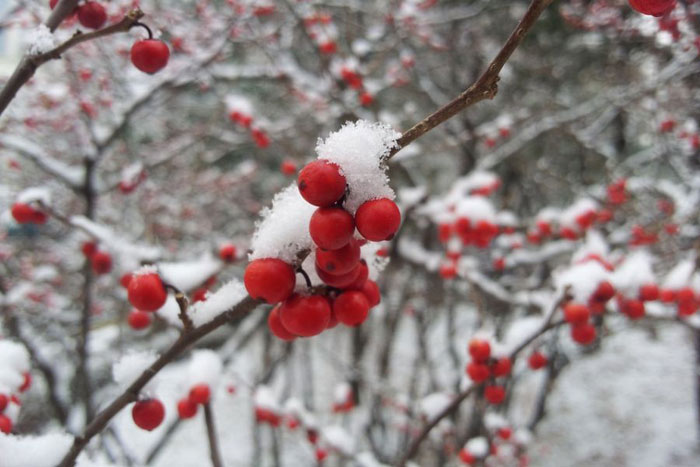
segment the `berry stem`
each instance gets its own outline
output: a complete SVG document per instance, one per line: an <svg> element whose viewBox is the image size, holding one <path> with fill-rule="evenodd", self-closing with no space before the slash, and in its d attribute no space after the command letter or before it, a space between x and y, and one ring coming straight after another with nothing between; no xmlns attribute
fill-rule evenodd
<svg viewBox="0 0 700 467"><path fill-rule="evenodd" d="M130 26L132 27L139 26L145 28L148 33L148 38L149 40L153 39L153 34L151 29L145 24L141 22L137 21Z"/></svg>
<svg viewBox="0 0 700 467"><path fill-rule="evenodd" d="M305 280L308 289L309 287L309 290L312 286L310 279L308 275L302 267L298 267L297 272L300 273L301 273Z"/></svg>
<svg viewBox="0 0 700 467"><path fill-rule="evenodd" d="M164 287L173 291L175 295L176 300L180 309L178 316L182 322L184 327L184 333L188 333L195 327L191 319L187 313L189 302L185 294L173 285L165 282L163 282Z"/></svg>

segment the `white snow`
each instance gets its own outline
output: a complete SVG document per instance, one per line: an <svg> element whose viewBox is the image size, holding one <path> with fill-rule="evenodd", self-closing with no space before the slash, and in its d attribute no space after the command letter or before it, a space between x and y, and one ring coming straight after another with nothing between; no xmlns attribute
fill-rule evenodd
<svg viewBox="0 0 700 467"><path fill-rule="evenodd" d="M213 393L222 374L223 366L222 360L216 352L206 349L199 349L192 352L188 367L188 381L193 385L203 383L208 385Z"/></svg>
<svg viewBox="0 0 700 467"><path fill-rule="evenodd" d="M30 360L29 355L23 345L7 339L2 339L0 342L0 393L14 393L22 384L24 380L23 374L30 370Z"/></svg>
<svg viewBox="0 0 700 467"><path fill-rule="evenodd" d="M159 356L154 351L131 351L119 357L113 365L112 370L113 379L123 390L134 382ZM153 378L142 391L147 392L154 387L156 378Z"/></svg>
<svg viewBox="0 0 700 467"><path fill-rule="evenodd" d="M253 397L255 407L269 410L275 413L280 413L281 409L275 391L270 386L264 385L259 385L255 390Z"/></svg>
<svg viewBox="0 0 700 467"><path fill-rule="evenodd" d="M50 190L44 187L32 187L24 190L18 194L16 199L20 203L28 204L34 202L38 202L43 204L47 206L51 206L51 195Z"/></svg>
<svg viewBox="0 0 700 467"><path fill-rule="evenodd" d="M0 434L0 451L3 455L0 459L0 466L5 467L53 467L58 464L70 447L73 441L73 436L66 433L58 432L54 432L41 435L30 435L24 436Z"/></svg>
<svg viewBox="0 0 700 467"><path fill-rule="evenodd" d="M321 428L321 437L329 446L346 455L353 455L355 448L355 443L353 438L347 431L346 429L339 425L332 425Z"/></svg>
<svg viewBox="0 0 700 467"><path fill-rule="evenodd" d="M42 23L31 33L30 39L30 43L28 51L28 55L38 55L49 51L56 47L56 43L55 38L48 27Z"/></svg>
<svg viewBox="0 0 700 467"><path fill-rule="evenodd" d="M208 294L206 300L192 304L188 312L194 324L198 326L210 321L220 314L232 308L247 296L247 293L244 284L235 278L224 285L215 292Z"/></svg>
<svg viewBox="0 0 700 467"><path fill-rule="evenodd" d="M612 277L612 283L618 291L629 297L636 297L641 286L646 284L657 283L652 268L652 264L653 258L649 253L643 250L639 250L626 257L623 263L617 268Z"/></svg>
<svg viewBox="0 0 700 467"><path fill-rule="evenodd" d="M117 253L116 256L122 264L138 264L144 261L150 262L158 260L162 253L160 248L152 246L138 244L125 239L123 234L117 233L108 227L93 221L83 216L72 216L69 220L72 225L85 231L95 238L106 248Z"/></svg>
<svg viewBox="0 0 700 467"><path fill-rule="evenodd" d="M690 283L691 276L695 268L695 260L691 259L681 261L668 272L663 282L663 286L662 287L666 289L677 290L689 285Z"/></svg>
<svg viewBox="0 0 700 467"><path fill-rule="evenodd" d="M175 262L162 262L158 263L158 270L163 281L173 285L182 291L190 291L202 284L209 278L219 272L222 266L221 261L213 256L210 252L205 252L199 259Z"/></svg>
<svg viewBox="0 0 700 467"><path fill-rule="evenodd" d="M486 457L489 452L489 445L488 440L484 437L476 437L467 441L465 447L470 453L476 457L481 458Z"/></svg>
<svg viewBox="0 0 700 467"><path fill-rule="evenodd" d="M566 287L569 287L574 301L585 304L596 289L600 282L611 279L610 273L597 261L587 261L587 262L574 265L563 271L555 271L553 274L558 293L561 294Z"/></svg>

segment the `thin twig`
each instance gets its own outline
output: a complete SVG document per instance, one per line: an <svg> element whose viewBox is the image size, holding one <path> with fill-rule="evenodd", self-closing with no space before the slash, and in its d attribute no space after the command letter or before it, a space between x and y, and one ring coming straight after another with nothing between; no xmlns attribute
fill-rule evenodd
<svg viewBox="0 0 700 467"><path fill-rule="evenodd" d="M208 439L209 443L210 455L213 467L224 467L220 456L214 419L210 403L208 402L203 406Z"/></svg>

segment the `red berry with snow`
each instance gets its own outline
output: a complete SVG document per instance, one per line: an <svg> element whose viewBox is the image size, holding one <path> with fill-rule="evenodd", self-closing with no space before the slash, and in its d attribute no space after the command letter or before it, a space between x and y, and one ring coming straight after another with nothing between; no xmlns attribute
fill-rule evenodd
<svg viewBox="0 0 700 467"><path fill-rule="evenodd" d="M330 274L334 274L338 275L347 273L353 270L358 264L360 260L361 249L358 241L353 238L344 246L335 250L330 250L316 249L316 265L321 269Z"/></svg>
<svg viewBox="0 0 700 467"><path fill-rule="evenodd" d="M148 39L135 42L132 47L130 52L131 60L134 66L141 71L150 74L156 73L167 65L169 59L170 53L168 46L162 41L154 39Z"/></svg>
<svg viewBox="0 0 700 467"><path fill-rule="evenodd" d="M484 391L484 395L486 399L490 404L497 405L501 403L505 400L505 394L506 396L505 389L501 386L496 385L492 385L486 387Z"/></svg>
<svg viewBox="0 0 700 467"><path fill-rule="evenodd" d="M44 224L47 218L46 214L41 211L35 209L29 205L24 203L14 203L11 210L11 213L16 222L20 224L25 224L29 223L34 224Z"/></svg>
<svg viewBox="0 0 700 467"><path fill-rule="evenodd" d="M189 394L189 398L193 403L198 404L205 404L209 402L210 398L210 388L208 384L197 384L191 388Z"/></svg>
<svg viewBox="0 0 700 467"><path fill-rule="evenodd" d="M399 208L392 200L385 198L366 201L358 209L355 215L355 220L358 230L367 240L374 241L379 241L390 240L396 234L401 222L401 216Z"/></svg>
<svg viewBox="0 0 700 467"><path fill-rule="evenodd" d="M130 312L127 318L127 322L132 329L139 330L146 328L151 324L152 318L151 313L135 309Z"/></svg>
<svg viewBox="0 0 700 467"><path fill-rule="evenodd" d="M469 353L473 360L477 362L485 362L489 359L491 350L489 342L485 340L481 339L473 339L469 342L468 349Z"/></svg>
<svg viewBox="0 0 700 467"><path fill-rule="evenodd" d="M264 300L271 304L278 303L290 297L294 290L296 283L296 279L295 272L292 266L279 259L273 258L265 258L252 261L247 267L244 274L244 282L246 289L252 298Z"/></svg>
<svg viewBox="0 0 700 467"><path fill-rule="evenodd" d="M296 336L287 330L283 325L279 316L279 311L282 305L279 305L273 308L268 316L268 327L273 334L274 335L281 340L290 341L296 338Z"/></svg>
<svg viewBox="0 0 700 467"><path fill-rule="evenodd" d="M194 417L196 414L198 409L197 404L190 400L190 398L183 398L178 401L177 406L178 415L180 419L188 419Z"/></svg>
<svg viewBox="0 0 700 467"><path fill-rule="evenodd" d="M306 295L294 294L283 303L279 311L281 322L288 331L299 336L308 337L320 334L327 326L330 319L331 311L331 307L328 301L325 297L318 295Z"/></svg>
<svg viewBox="0 0 700 467"><path fill-rule="evenodd" d="M157 310L165 304L167 297L167 292L158 274L154 273L146 273L132 276L131 280L128 287L128 298L130 303L139 310L152 312Z"/></svg>
<svg viewBox="0 0 700 467"><path fill-rule="evenodd" d="M370 306L366 295L360 291L347 291L342 293L334 300L332 309L335 317L342 323L348 326L356 326L364 322L368 315Z"/></svg>
<svg viewBox="0 0 700 467"><path fill-rule="evenodd" d="M98 29L102 27L107 20L107 13L105 7L98 2L92 1L88 1L77 8L78 20L84 27L92 29Z"/></svg>
<svg viewBox="0 0 700 467"><path fill-rule="evenodd" d="M459 458L461 462L468 465L472 465L475 461L475 458L466 448L462 448L459 452Z"/></svg>
<svg viewBox="0 0 700 467"><path fill-rule="evenodd" d="M321 207L327 207L332 205L339 201L345 193L346 185L346 179L342 174L339 167L335 164L325 160L316 160L308 164L300 171L297 182L299 190L303 198L308 202L313 205Z"/></svg>
<svg viewBox="0 0 700 467"><path fill-rule="evenodd" d="M317 209L312 216L309 223L309 232L312 239L319 248L327 250L337 250L347 245L352 238L355 227L355 223L351 214L339 207L328 207Z"/></svg>
<svg viewBox="0 0 700 467"><path fill-rule="evenodd" d="M140 428L149 431L151 431L158 427L163 421L165 414L165 409L162 403L156 399L149 399L145 400L137 401L132 408L132 417L135 424Z"/></svg>

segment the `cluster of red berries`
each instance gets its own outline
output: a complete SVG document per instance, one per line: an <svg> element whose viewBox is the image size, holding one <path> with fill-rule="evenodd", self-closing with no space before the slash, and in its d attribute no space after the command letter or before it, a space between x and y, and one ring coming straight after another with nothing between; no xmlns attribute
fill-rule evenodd
<svg viewBox="0 0 700 467"><path fill-rule="evenodd" d="M485 147L489 149L494 148L497 144L499 139L506 139L510 137L511 133L511 129L508 127L500 127L498 130L498 135L489 135L484 138L483 142Z"/></svg>
<svg viewBox="0 0 700 467"><path fill-rule="evenodd" d="M13 394L8 397L6 394L0 393L0 433L8 434L12 431L13 423L10 417L4 414L5 411L11 402L19 406L21 403L17 395ZM17 390L21 393L24 392L30 388L32 381L31 375L28 371L23 374L23 382Z"/></svg>
<svg viewBox="0 0 700 467"><path fill-rule="evenodd" d="M152 35L149 29L149 39L141 40L134 43L130 53L132 63L138 69L146 73L153 74L165 67L168 62L170 54L169 48L164 42L152 38ZM106 9L100 2L88 0L76 7L74 13L77 17L80 24L86 28L98 30L103 27L107 21L108 17ZM58 4L58 0L49 0L51 10Z"/></svg>
<svg viewBox="0 0 700 467"><path fill-rule="evenodd" d="M177 402L177 408L178 414L181 419L187 419L195 416L199 405L209 404L211 393L209 385L203 383L194 385L190 390L188 396L181 399Z"/></svg>
<svg viewBox="0 0 700 467"><path fill-rule="evenodd" d="M322 447L318 445L319 435L316 428L309 426L304 426L301 420L296 416L292 414L281 415L269 408L255 405L255 419L258 424L266 424L274 428L279 428L284 419L287 428L292 431L297 430L300 426L305 429L307 441L315 448L315 454L317 461L321 462L329 455L328 451Z"/></svg>
<svg viewBox="0 0 700 467"><path fill-rule="evenodd" d="M330 15L325 13L315 13L304 18L303 23L309 38L316 42L320 52L325 55L332 55L336 53L338 49L337 43L331 38L332 34L332 19Z"/></svg>
<svg viewBox="0 0 700 467"><path fill-rule="evenodd" d="M340 70L340 75L342 79L350 88L358 91L358 101L362 106L367 107L371 105L374 101L374 96L365 89L363 82L362 75L358 72L347 66L343 66Z"/></svg>
<svg viewBox="0 0 700 467"><path fill-rule="evenodd" d="M672 11L676 5L676 0L629 0L630 6L637 11L643 14L658 17L663 16Z"/></svg>
<svg viewBox="0 0 700 467"><path fill-rule="evenodd" d="M606 189L607 193L607 199L610 204L618 206L627 202L626 179L621 178L608 185Z"/></svg>
<svg viewBox="0 0 700 467"><path fill-rule="evenodd" d="M438 226L438 235L441 242L446 244L454 235L458 236L464 246L473 245L482 249L488 247L493 239L499 234L500 230L499 226L487 220L478 220L472 224L472 220L466 216L461 216L453 223L440 223Z"/></svg>
<svg viewBox="0 0 700 467"><path fill-rule="evenodd" d="M253 124L253 120L252 116L238 110L232 110L229 114L229 119L233 122L250 131L251 137L256 145L257 146L262 149L267 148L270 144L270 139L266 132Z"/></svg>
<svg viewBox="0 0 700 467"><path fill-rule="evenodd" d="M35 224L40 225L45 223L47 219L46 213L35 208L28 204L17 202L12 205L11 213L16 222L20 224Z"/></svg>
<svg viewBox="0 0 700 467"><path fill-rule="evenodd" d="M86 242L81 245L81 250L83 254L90 262L93 272L98 275L110 273L112 267L112 259L110 254L104 251L98 250L98 245L94 242Z"/></svg>
<svg viewBox="0 0 700 467"><path fill-rule="evenodd" d="M253 298L262 299L272 304L283 302L273 309L268 318L269 329L278 337L284 340L291 340L298 336L307 337L316 335L340 322L349 326L359 326L366 318L370 309L381 301L376 283L368 279L368 266L361 258L361 247L365 241L354 238L355 227L367 241L382 241L391 239L399 228L401 218L399 209L394 202L386 198L376 199L365 202L358 209L354 217L342 207L346 191L346 179L337 165L325 160L317 160L306 165L301 171L298 178L298 187L303 198L318 208L310 218L309 233L316 246L316 257L315 268L318 275L329 288L325 293L306 294L294 293L296 282L295 270L291 265L275 258L265 258L252 261L245 270L244 280L247 291Z"/></svg>
<svg viewBox="0 0 700 467"><path fill-rule="evenodd" d="M132 418L135 424L140 428L147 431L152 431L160 425L164 419L165 415L165 408L163 404L160 400L153 398L140 400L135 403L132 409Z"/></svg>
<svg viewBox="0 0 700 467"><path fill-rule="evenodd" d="M594 341L597 334L596 328L590 321L592 315L604 313L607 302L615 296L615 288L607 281L603 281L598 284L596 289L589 298L588 304L584 304L571 301L563 305L563 312L565 321L571 326L570 331L571 338L580 345L589 345Z"/></svg>
<svg viewBox="0 0 700 467"><path fill-rule="evenodd" d="M472 381L478 384L489 381L484 390L484 396L489 403L496 405L502 403L505 398L506 393L503 385L497 383L495 379L507 377L511 373L512 363L509 357L504 357L497 358L491 356L491 349L488 341L481 339L473 339L469 342L468 351L472 360L466 365L466 373Z"/></svg>

